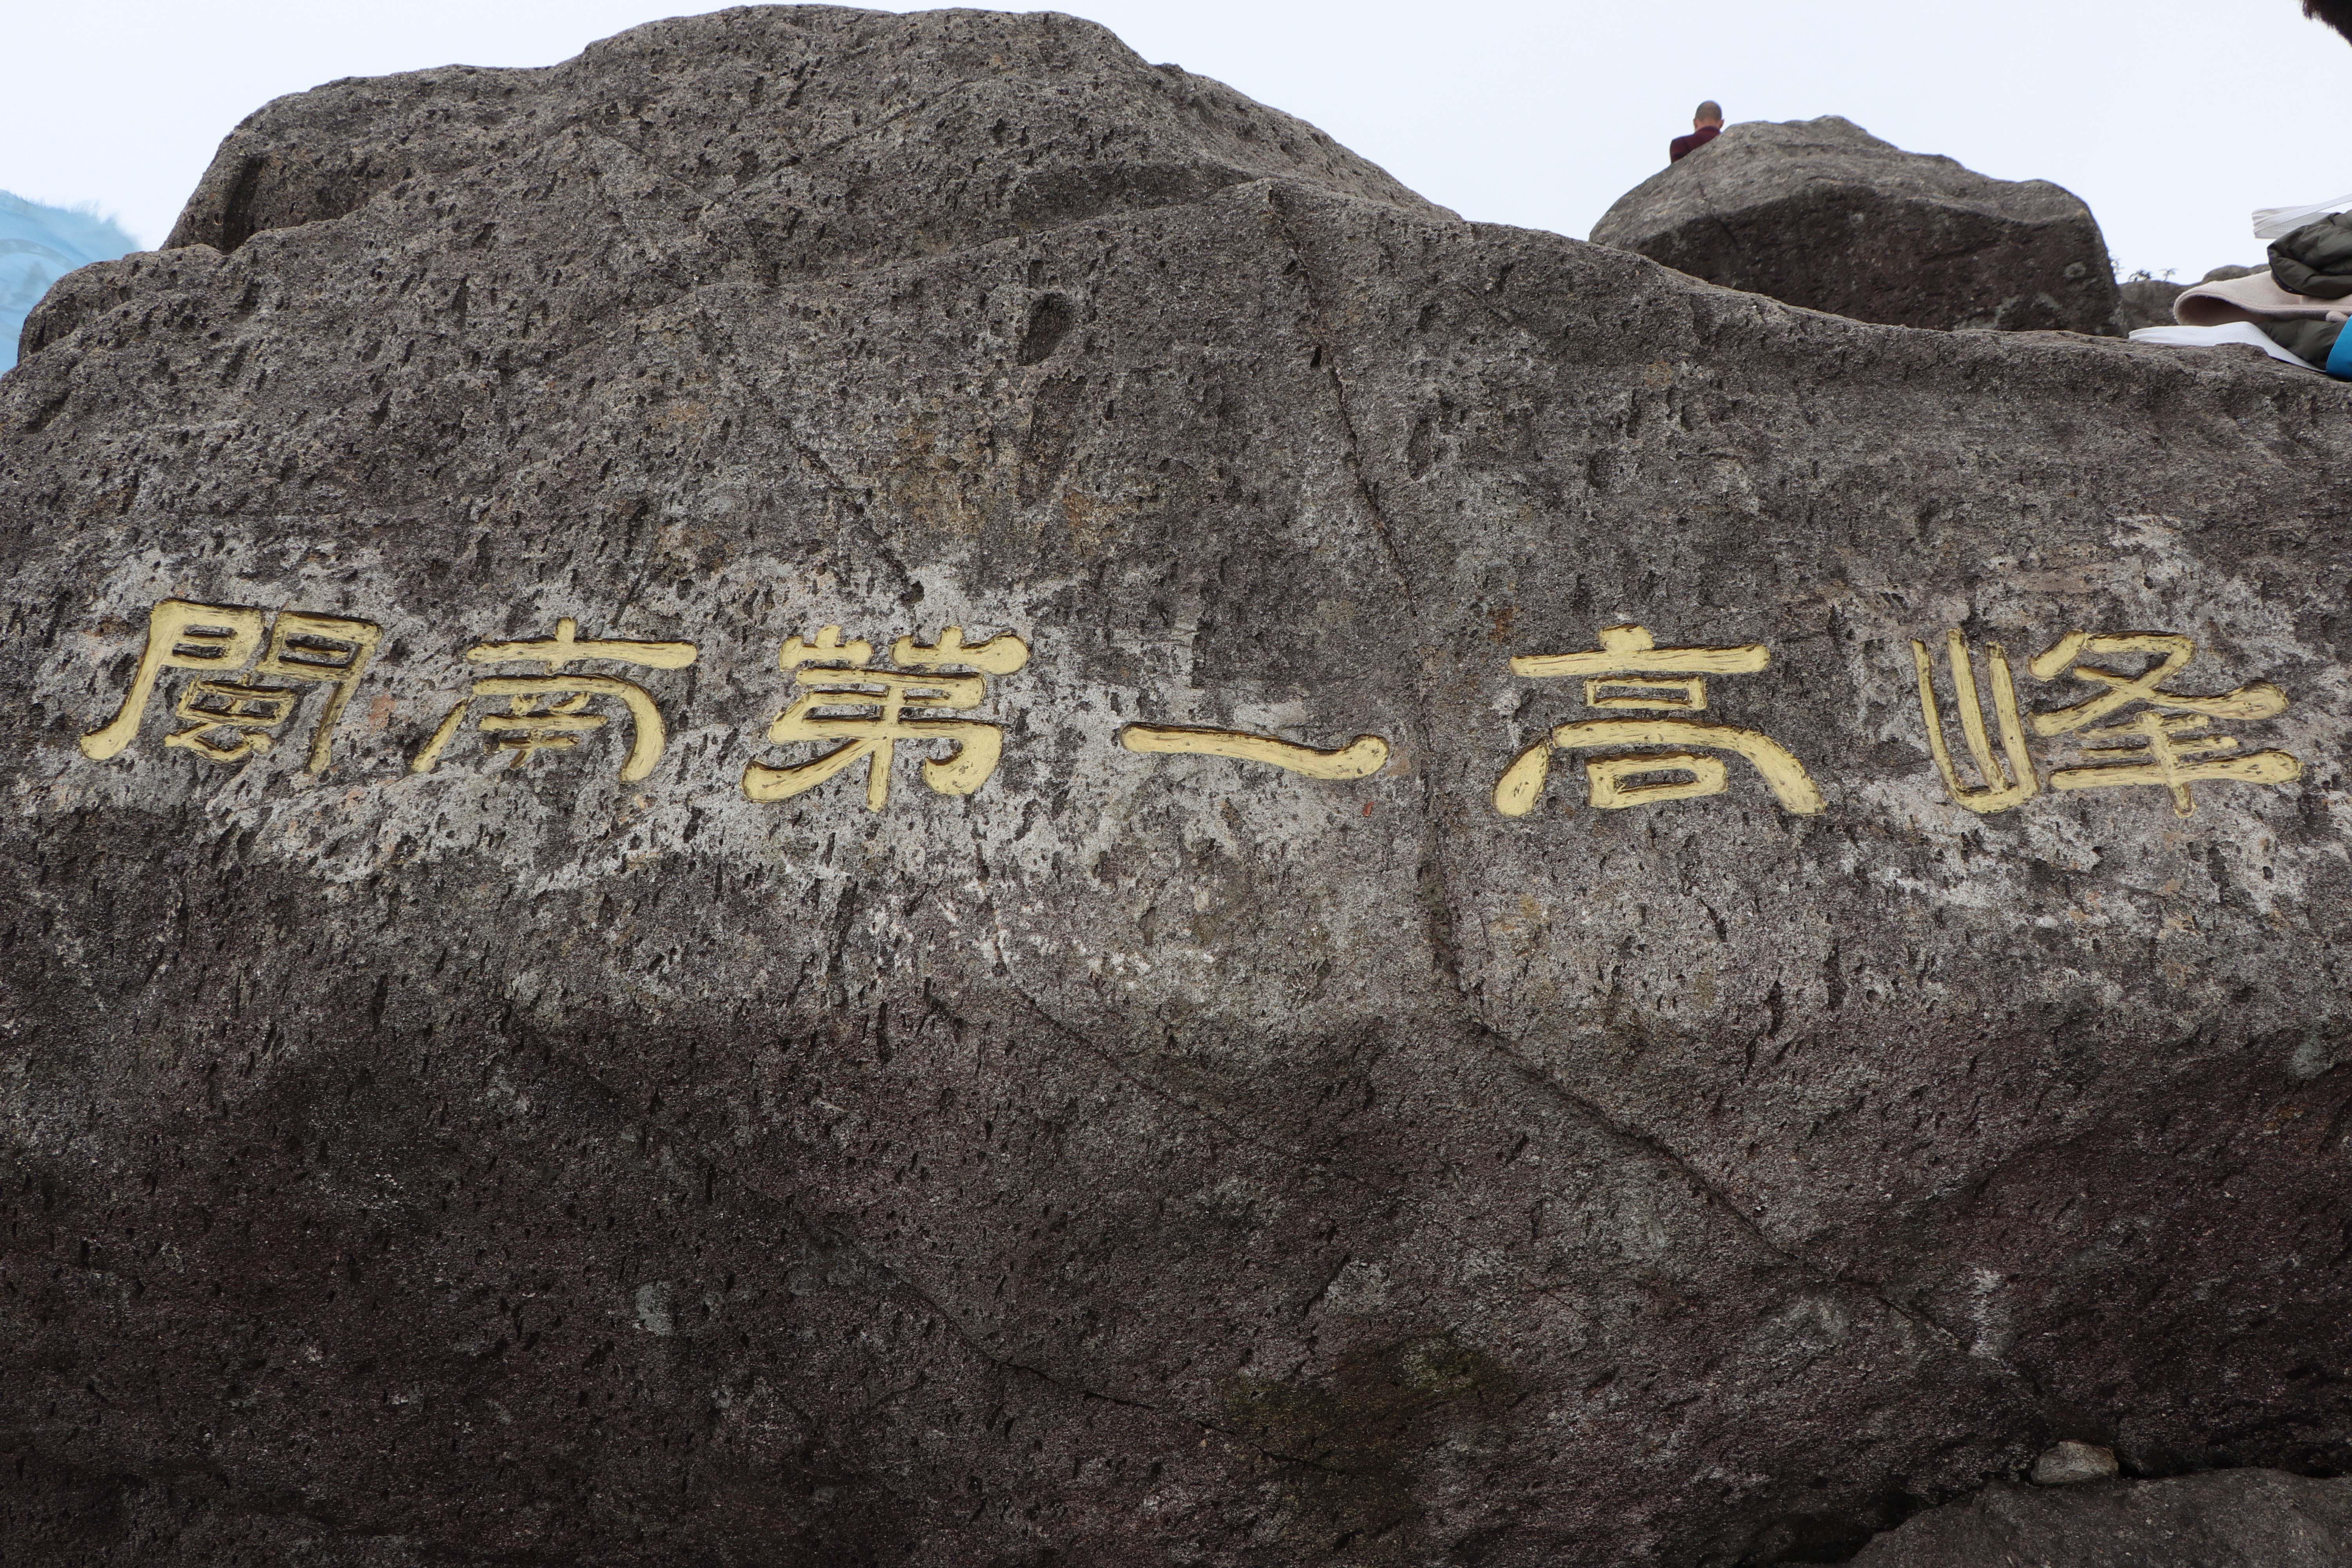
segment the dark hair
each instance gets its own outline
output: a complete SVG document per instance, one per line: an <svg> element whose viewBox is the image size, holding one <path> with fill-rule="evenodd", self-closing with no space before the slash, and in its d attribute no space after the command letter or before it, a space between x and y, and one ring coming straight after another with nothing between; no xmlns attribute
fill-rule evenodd
<svg viewBox="0 0 2352 1568"><path fill-rule="evenodd" d="M1709 100L1700 104L1695 117L1698 121L1711 121L1719 124L1723 119L1723 112L1718 103ZM2341 0L2348 7L2352 7L2352 0Z"/></svg>
<svg viewBox="0 0 2352 1568"><path fill-rule="evenodd" d="M2305 16L2319 19L2334 28L2348 39L2352 39L2352 0L2304 0Z"/></svg>

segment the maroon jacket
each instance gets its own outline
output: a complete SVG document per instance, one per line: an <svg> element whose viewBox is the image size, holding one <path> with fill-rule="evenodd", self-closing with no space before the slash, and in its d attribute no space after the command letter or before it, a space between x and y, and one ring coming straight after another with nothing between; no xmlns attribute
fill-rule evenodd
<svg viewBox="0 0 2352 1568"><path fill-rule="evenodd" d="M1719 126L1706 126L1696 130L1691 133L1673 140L1670 146L1670 163L1677 161L1717 138L1722 132Z"/></svg>

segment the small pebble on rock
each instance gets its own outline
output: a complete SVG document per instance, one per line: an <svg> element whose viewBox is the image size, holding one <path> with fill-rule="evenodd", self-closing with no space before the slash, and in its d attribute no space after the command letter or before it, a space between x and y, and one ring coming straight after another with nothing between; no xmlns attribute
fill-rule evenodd
<svg viewBox="0 0 2352 1568"><path fill-rule="evenodd" d="M2074 1441L2061 1441L2038 1458L2030 1478L2038 1486L2060 1486L2111 1479L2118 1474L2118 1464L2112 1449Z"/></svg>

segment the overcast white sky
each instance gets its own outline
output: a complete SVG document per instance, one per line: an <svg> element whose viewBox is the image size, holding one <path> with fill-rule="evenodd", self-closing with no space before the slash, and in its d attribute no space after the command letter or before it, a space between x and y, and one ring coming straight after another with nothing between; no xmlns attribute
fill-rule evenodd
<svg viewBox="0 0 2352 1568"><path fill-rule="evenodd" d="M1078 0L1063 8L1107 24L1149 61L1179 63L1308 120L1465 216L1583 236L1615 197L1657 167L1699 98L1719 98L1734 121L1841 114L1908 150L1946 153L1999 178L2052 178L2089 201L2122 270L2169 268L2192 279L2215 264L2258 260L2245 214L2253 206L2310 204L2352 191L2352 156L2338 117L2352 85L2352 47L2301 16L2297 0L1972 0L1965 5L1913 5L1865 0ZM0 31L11 47L10 89L0 100L0 188L42 201L95 204L121 217L143 244L159 243L222 135L267 99L334 79L448 64L541 65L635 23L710 7L623 0L10 0Z"/></svg>

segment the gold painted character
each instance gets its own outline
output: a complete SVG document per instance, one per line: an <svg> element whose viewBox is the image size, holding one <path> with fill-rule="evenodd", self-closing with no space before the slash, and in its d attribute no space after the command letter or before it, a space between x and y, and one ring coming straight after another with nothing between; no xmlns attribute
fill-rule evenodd
<svg viewBox="0 0 2352 1568"><path fill-rule="evenodd" d="M1209 755L1266 763L1315 780L1352 781L1374 774L1385 764L1390 752L1387 742L1378 735L1365 734L1337 749L1324 750L1268 736L1195 727L1131 724L1119 731L1118 743L1125 749L1140 753Z"/></svg>
<svg viewBox="0 0 2352 1568"><path fill-rule="evenodd" d="M699 654L694 643L578 638L576 620L562 616L552 637L512 642L483 643L466 650L465 658L474 664L535 662L544 665L544 676L486 677L475 679L467 695L450 710L410 765L412 773L430 772L460 726L477 699L507 699L506 710L485 714L478 722L495 748L514 752L509 768L519 768L536 752L575 749L583 736L607 726L610 716L589 710L593 700L618 701L631 721L631 743L618 773L624 783L647 777L662 757L667 739L665 723L652 696L640 684L611 676L565 670L567 665L586 659L667 670L689 668Z"/></svg>
<svg viewBox="0 0 2352 1568"><path fill-rule="evenodd" d="M1513 762L1495 788L1495 806L1504 816L1524 816L1533 810L1545 787L1554 751L1632 747L1676 747L1591 758L1585 764L1591 803L1595 808L1614 809L1713 795L1728 789L1728 771L1715 751L1740 756L1757 769L1785 810L1797 815L1818 814L1825 803L1803 767L1784 746L1758 731L1685 718L1591 719L1559 725ZM1652 632L1637 625L1604 628L1597 652L1512 658L1513 673L1530 678L1583 677L1584 702L1594 709L1655 713L1697 713L1707 709L1706 677L1759 671L1768 667L1769 652L1762 644L1727 648L1657 648ZM1637 782L1653 774L1682 774L1678 781Z"/></svg>
<svg viewBox="0 0 2352 1568"><path fill-rule="evenodd" d="M2095 635L2072 631L2030 663L2036 679L2053 680L2063 674L2107 689L2072 707L2032 715L2034 731L2044 736L2075 735L2083 742L2086 765L2054 770L2050 784L2061 791L2155 785L2169 791L2177 816L2188 817L2195 811L2192 784L2218 782L2282 784L2301 778L2302 763L2287 752L2270 750L2241 754L2236 737L2208 734L2214 719L2248 721L2274 718L2291 700L2280 689L2261 680L2217 695L2197 696L2168 691L2163 688L2195 655L2195 642L2189 637L2166 634ZM2151 661L2137 674L2077 662L2084 655L2146 655Z"/></svg>
<svg viewBox="0 0 2352 1568"><path fill-rule="evenodd" d="M373 622L284 609L271 621L259 608L212 605L167 598L152 609L145 646L129 690L111 721L79 742L84 755L100 762L117 755L135 740L149 702L167 670L202 671L180 691L173 714L186 726L165 736L163 742L225 764L268 752L299 707L306 685L331 688L313 731L306 771L320 775L330 764L334 731L381 639L381 627ZM295 686L260 684L265 679L304 683Z"/></svg>
<svg viewBox="0 0 2352 1568"><path fill-rule="evenodd" d="M1988 644L1988 663L1996 720L2005 762L1995 756L1984 720L1974 667L1961 630L1948 630L1947 658L1962 731L1982 785L1972 790L1962 782L1947 744L1926 644L1912 640L1920 703L1932 755L1952 799L1967 809L1985 816L2011 808L2040 793L2041 784L2028 750L2011 670L2002 647Z"/></svg>
<svg viewBox="0 0 2352 1568"><path fill-rule="evenodd" d="M966 646L961 626L946 626L935 645L919 645L903 635L891 645L890 660L901 668L876 668L873 646L865 640L843 641L839 626L831 626L807 642L795 634L782 646L778 664L802 690L771 724L767 736L772 742L838 742L810 762L786 765L747 764L741 782L746 796L761 804L782 800L814 788L863 759L867 762L866 804L877 813L887 805L898 743L948 742L950 751L923 760L921 775L928 787L943 795L970 795L991 778L1002 756L1003 732L995 723L929 715L976 709L986 699L986 676L1012 674L1026 665L1030 650L1022 638L1008 632ZM938 673L948 666L969 673Z"/></svg>

